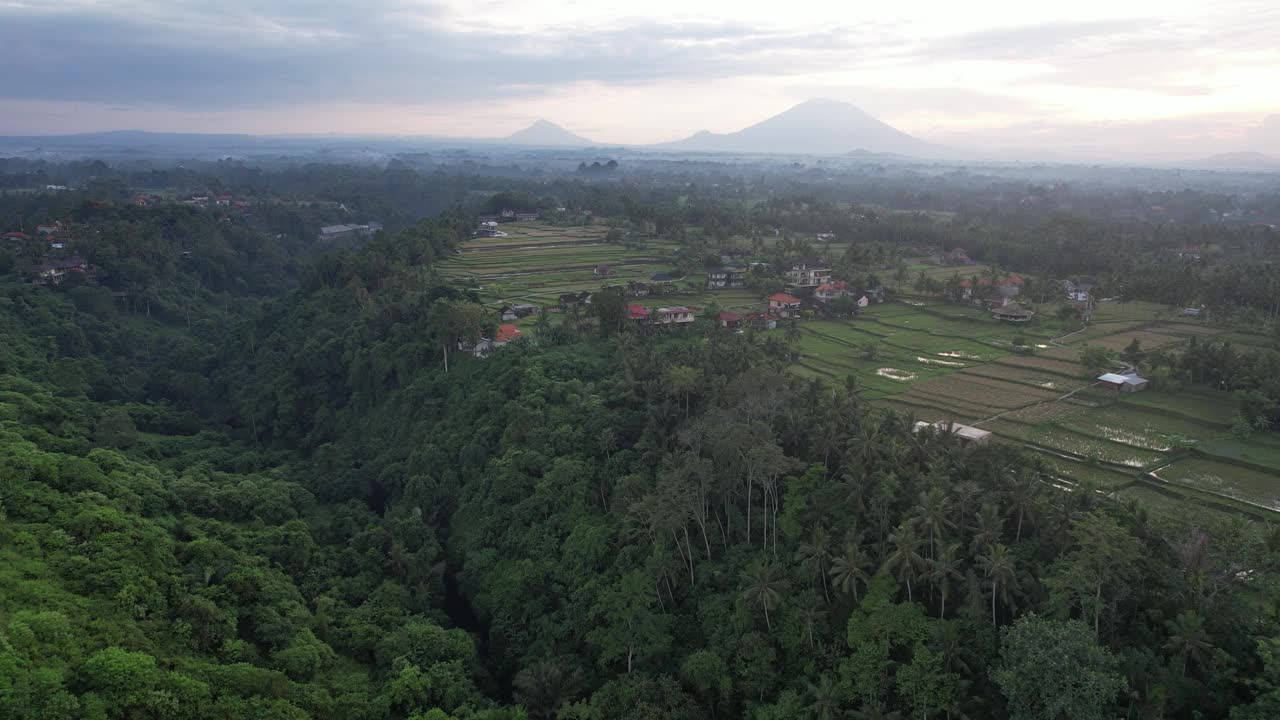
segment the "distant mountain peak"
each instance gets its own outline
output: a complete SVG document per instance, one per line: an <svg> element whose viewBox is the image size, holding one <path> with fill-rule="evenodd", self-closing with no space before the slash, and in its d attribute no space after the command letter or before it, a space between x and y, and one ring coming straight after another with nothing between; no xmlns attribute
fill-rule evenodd
<svg viewBox="0 0 1280 720"><path fill-rule="evenodd" d="M1228 169L1255 170L1280 170L1280 160L1264 153L1255 151L1239 151L1222 153L1194 161L1190 164L1198 167Z"/></svg>
<svg viewBox="0 0 1280 720"><path fill-rule="evenodd" d="M540 117L527 127L506 137L504 141L514 144L531 145L581 146L596 145L593 141L568 131L558 125Z"/></svg>
<svg viewBox="0 0 1280 720"><path fill-rule="evenodd" d="M704 151L799 154L845 154L857 149L873 153L889 153L907 156L933 156L944 153L945 149L902 132L877 119L851 104L827 98L812 98L758 123L733 133L721 134L700 132L683 140L665 144L665 148Z"/></svg>

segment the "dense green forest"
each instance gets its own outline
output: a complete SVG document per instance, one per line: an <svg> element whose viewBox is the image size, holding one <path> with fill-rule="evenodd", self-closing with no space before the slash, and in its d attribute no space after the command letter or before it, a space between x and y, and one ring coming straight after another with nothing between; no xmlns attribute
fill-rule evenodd
<svg viewBox="0 0 1280 720"><path fill-rule="evenodd" d="M663 718L1271 718L1280 715L1280 531L1256 521L1156 516L1083 487L1061 491L1034 458L1004 446L964 447L954 436L913 434L910 418L868 410L854 391L788 375L781 343L700 324L686 333L642 339L585 316L476 362L447 350L484 321L465 290L445 283L432 268L470 228L453 214L379 235L359 249L322 252L308 244L310 218L280 214L297 232L217 222L186 208L140 211L84 206L79 221L94 229L94 259L132 291L122 298L100 286L70 282L51 290L5 278L0 293L0 718L654 719ZM653 224L666 211L618 202L619 212ZM697 211L710 232L734 203ZM918 220L877 218L875 228L912 227ZM1217 368L1208 350L1177 362Z"/></svg>

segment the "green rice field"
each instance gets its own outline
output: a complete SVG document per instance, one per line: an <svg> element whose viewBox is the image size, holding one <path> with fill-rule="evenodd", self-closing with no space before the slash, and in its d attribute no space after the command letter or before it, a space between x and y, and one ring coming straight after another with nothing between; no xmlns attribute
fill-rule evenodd
<svg viewBox="0 0 1280 720"><path fill-rule="evenodd" d="M1085 344L1120 350L1137 338L1145 349L1174 348L1194 337L1216 336L1225 332L1181 317L1168 307L1146 303L1101 303L1089 327L1071 334L1051 304L1031 323L1016 326L995 321L985 309L920 296L868 306L860 316L847 320L812 320L801 323L794 374L841 383L853 375L863 397L877 407L928 421L956 421L991 430L998 441L1023 445L1042 455L1051 471L1065 483L1085 482L1167 511L1182 505L1201 511L1280 511L1280 439L1263 433L1242 441L1229 435L1236 408L1230 394L1203 388L1121 394L1097 386L1077 359ZM605 244L606 225L565 228L538 223L501 224L507 237L474 239L442 266L447 276L476 288L483 301L494 308L507 303L556 304L561 294L638 281L675 268L675 242L643 239L643 247ZM674 282L674 293L635 299L637 304L758 309L764 302L749 290L705 291L700 273ZM911 268L940 279L983 272L981 265L956 268L920 265ZM1272 338L1233 331L1225 337L1243 345L1266 347ZM593 271L603 263L612 275L600 278ZM1015 338L1031 352L1015 353ZM519 324L531 327L537 320L528 317Z"/></svg>

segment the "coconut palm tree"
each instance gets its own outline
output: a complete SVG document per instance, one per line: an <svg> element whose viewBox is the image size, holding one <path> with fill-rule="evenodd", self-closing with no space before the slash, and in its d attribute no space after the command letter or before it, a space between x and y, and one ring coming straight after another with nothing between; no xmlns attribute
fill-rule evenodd
<svg viewBox="0 0 1280 720"><path fill-rule="evenodd" d="M893 548L886 560L886 567L901 581L906 583L909 602L913 601L912 580L918 578L925 561L919 553L922 543L912 525L904 523L888 538Z"/></svg>
<svg viewBox="0 0 1280 720"><path fill-rule="evenodd" d="M1009 604L1011 586L1016 582L1015 565L1007 547L999 542L989 548L988 552L978 558L978 566L984 573L991 585L992 609L992 618L993 626L997 625L996 611L998 598Z"/></svg>
<svg viewBox="0 0 1280 720"><path fill-rule="evenodd" d="M868 559L860 544L849 539L845 545L842 552L833 558L830 573L835 589L842 594L851 595L856 604L858 601L858 586L860 582L866 584L870 579L864 569Z"/></svg>
<svg viewBox="0 0 1280 720"><path fill-rule="evenodd" d="M915 520L927 535L929 544L929 559L936 557L936 545L942 539L946 530L955 526L948 516L945 492L936 485L923 492L919 496L919 503L915 509Z"/></svg>
<svg viewBox="0 0 1280 720"><path fill-rule="evenodd" d="M954 543L945 547L936 558L930 561L929 582L939 591L941 598L941 604L939 618L945 618L945 608L952 589L952 581L962 581L963 577L960 571L960 563L957 556L960 548L960 543Z"/></svg>
<svg viewBox="0 0 1280 720"><path fill-rule="evenodd" d="M1038 509L1040 491L1043 487L1039 479L1043 471L1043 463L1037 463L1040 467L1020 469L1013 477L1007 492L1007 497L1010 507L1010 511L1016 515L1016 522L1015 541L1020 541L1024 520L1029 516L1034 517Z"/></svg>
<svg viewBox="0 0 1280 720"><path fill-rule="evenodd" d="M986 552L991 547L999 542L1002 534L1004 521L996 504L989 502L984 504L975 515L975 523L972 527L973 535L969 550L976 555Z"/></svg>
<svg viewBox="0 0 1280 720"><path fill-rule="evenodd" d="M1210 637L1204 627L1202 618L1193 610L1186 610L1179 614L1176 619L1164 623L1170 634L1169 640L1164 644L1164 648L1172 653L1181 657L1181 675L1186 676L1188 660L1194 660L1198 665L1203 663L1205 656L1215 648L1210 641Z"/></svg>
<svg viewBox="0 0 1280 720"><path fill-rule="evenodd" d="M819 525L814 528L809 539L801 543L794 556L811 575L819 577L822 586L824 599L829 600L829 596L827 588L827 570L831 557L830 552L831 534L823 527Z"/></svg>
<svg viewBox="0 0 1280 720"><path fill-rule="evenodd" d="M745 587L741 593L741 598L752 606L762 609L766 620L767 629L771 630L770 610L777 608L781 601L782 592L785 588L785 581L780 575L779 569L772 561L762 558L740 574Z"/></svg>
<svg viewBox="0 0 1280 720"><path fill-rule="evenodd" d="M823 675L817 684L811 682L807 683L807 693L813 700L806 708L810 713L811 717L821 720L832 720L836 717L839 710L838 701L838 690L829 676Z"/></svg>

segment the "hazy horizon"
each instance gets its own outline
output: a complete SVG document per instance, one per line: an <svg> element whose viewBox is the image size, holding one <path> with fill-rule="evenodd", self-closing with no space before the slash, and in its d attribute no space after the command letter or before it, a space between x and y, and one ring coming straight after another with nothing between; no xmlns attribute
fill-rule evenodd
<svg viewBox="0 0 1280 720"><path fill-rule="evenodd" d="M497 138L542 118L602 144L640 145L677 140L704 129L724 133L742 129L816 96L847 102L922 140L970 150L1021 148L1048 153L1092 153L1142 156L1256 151L1280 155L1280 91L1273 79L1280 62L1280 8L1257 0L1236 0L1211 7L1192 2L1074 3L1069 15L1004 1L972 7L909 0L867 17L851 7L836 9L805 0L780 12L776 4L649 2L640 14L557 1L468 3L373 0L353 9L305 0L285 0L264 8L237 0L216 7L189 1L0 0L0 66L7 81L0 91L0 135L38 135L121 130L289 135L369 135Z"/></svg>

